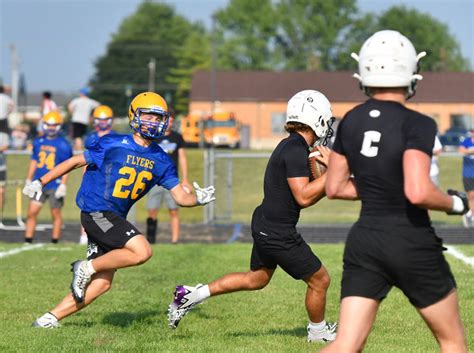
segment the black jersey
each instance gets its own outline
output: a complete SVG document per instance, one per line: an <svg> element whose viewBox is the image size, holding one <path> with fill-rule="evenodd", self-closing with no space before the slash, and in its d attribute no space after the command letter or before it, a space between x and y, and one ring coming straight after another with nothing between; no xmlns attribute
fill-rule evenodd
<svg viewBox="0 0 474 353"><path fill-rule="evenodd" d="M178 150L184 147L185 143L182 135L172 130L168 135L164 135L160 137L155 140L159 145L172 159L176 167L179 168L178 161L179 163L179 157Z"/></svg>
<svg viewBox="0 0 474 353"><path fill-rule="evenodd" d="M308 161L309 147L303 137L297 133L291 133L290 136L282 140L275 149L272 154L267 165L264 178L264 198L262 204L262 208L265 219L275 223L291 226L295 226L298 221L301 207L295 199L288 184L287 178L298 177L309 177Z"/></svg>
<svg viewBox="0 0 474 353"><path fill-rule="evenodd" d="M409 202L404 193L403 156L405 150L414 149L422 151L431 157L437 128L436 123L431 118L409 109L396 102L371 99L349 111L339 125L335 142L333 148L337 153L344 155L347 159L351 173L354 175L356 188L362 202L361 219L365 216L394 216L402 221L408 219L412 223L424 225L429 225L429 218L426 210L417 207Z"/></svg>

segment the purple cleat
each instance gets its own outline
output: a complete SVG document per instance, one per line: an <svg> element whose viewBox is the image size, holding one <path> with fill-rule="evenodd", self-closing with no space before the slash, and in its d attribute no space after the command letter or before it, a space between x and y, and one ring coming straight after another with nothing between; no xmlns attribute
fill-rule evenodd
<svg viewBox="0 0 474 353"><path fill-rule="evenodd" d="M204 285L198 284L196 287L181 285L176 286L174 293L174 298L172 302L168 308L168 324L171 329L176 329L181 319L198 304L202 302L197 301L196 294L196 290Z"/></svg>

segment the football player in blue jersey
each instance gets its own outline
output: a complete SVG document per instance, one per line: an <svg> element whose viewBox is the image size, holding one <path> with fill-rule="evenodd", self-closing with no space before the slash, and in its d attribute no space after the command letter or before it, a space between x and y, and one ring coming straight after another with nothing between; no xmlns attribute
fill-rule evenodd
<svg viewBox="0 0 474 353"><path fill-rule="evenodd" d="M114 117L113 110L109 106L101 105L94 109L92 116L93 120L94 131L88 134L85 139L84 145L87 150L92 145L101 137L111 133L115 134L116 132L112 130L113 119ZM84 245L88 243L87 235L83 227L81 227L81 233L79 243ZM86 171L86 167L84 167L84 172Z"/></svg>
<svg viewBox="0 0 474 353"><path fill-rule="evenodd" d="M77 260L72 265L73 278L71 284L71 292L53 309L36 320L32 326L47 328L58 327L60 320L80 310L110 289L116 269L139 265L147 261L152 255L151 246L139 230L125 219L132 205L147 193L153 186L158 184L170 190L172 196L179 205L189 207L206 204L214 200L214 187L201 188L194 182L195 194L186 191L180 183L175 166L170 157L153 141L166 131L169 116L167 104L161 96L152 92L145 92L136 96L132 101L129 108L129 121L133 135L109 134L97 140L82 154L74 156L24 188L23 193L32 196L39 195L48 183L74 169L88 165L75 201L81 210L81 222L87 233L89 241L87 255L88 260Z"/></svg>
<svg viewBox="0 0 474 353"><path fill-rule="evenodd" d="M111 129L112 127L114 115L113 110L109 106L101 105L94 109L92 116L93 120L94 131L90 133L86 136L84 145L87 150L95 141L101 137L110 133L117 133Z"/></svg>
<svg viewBox="0 0 474 353"><path fill-rule="evenodd" d="M42 126L43 136L36 138L33 142L33 149L28 171L26 185L30 185L32 180L40 178L59 164L72 156L72 149L68 141L63 137L59 135L63 118L59 112L55 111L45 115L42 120ZM66 193L66 184L68 176L67 174L60 177L53 179L44 189L40 197L30 199L27 216L25 235L25 242L32 244L37 221L37 217L44 203L49 199L53 222L52 237L52 242L57 243L60 237L62 222L61 211Z"/></svg>

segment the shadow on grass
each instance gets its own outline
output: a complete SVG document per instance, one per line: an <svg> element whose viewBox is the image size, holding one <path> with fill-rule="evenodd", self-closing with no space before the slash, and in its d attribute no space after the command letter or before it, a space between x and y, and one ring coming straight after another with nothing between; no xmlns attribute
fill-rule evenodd
<svg viewBox="0 0 474 353"><path fill-rule="evenodd" d="M307 332L305 327L296 327L291 329L272 329L265 331L249 331L235 332L227 333L226 336L233 337L251 337L268 336L283 335L299 337L307 337Z"/></svg>
<svg viewBox="0 0 474 353"><path fill-rule="evenodd" d="M123 328L128 327L138 322L146 324L152 323L153 318L163 314L159 311L153 310L147 310L145 311L137 312L133 313L129 312L116 312L105 315L101 321L105 324Z"/></svg>

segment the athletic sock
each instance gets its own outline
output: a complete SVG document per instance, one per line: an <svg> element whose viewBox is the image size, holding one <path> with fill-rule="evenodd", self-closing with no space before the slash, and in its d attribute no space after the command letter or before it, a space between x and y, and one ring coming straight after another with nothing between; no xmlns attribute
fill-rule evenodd
<svg viewBox="0 0 474 353"><path fill-rule="evenodd" d="M321 321L323 322L317 323L310 322L308 326L310 330L315 331L323 331L326 327L326 322L325 320Z"/></svg>
<svg viewBox="0 0 474 353"><path fill-rule="evenodd" d="M25 238L24 241L26 243L32 243L33 242L33 238Z"/></svg>
<svg viewBox="0 0 474 353"><path fill-rule="evenodd" d="M152 244L156 242L156 235L158 226L158 222L157 219L153 219L149 217L146 221L147 223L147 240Z"/></svg>
<svg viewBox="0 0 474 353"><path fill-rule="evenodd" d="M50 312L45 313L42 317L41 315L40 321L42 319L49 321L53 321L57 322L58 320L56 316Z"/></svg>
<svg viewBox="0 0 474 353"><path fill-rule="evenodd" d="M86 264L86 265L88 271L91 276L96 273L96 272L92 264L92 260L88 260Z"/></svg>
<svg viewBox="0 0 474 353"><path fill-rule="evenodd" d="M210 292L209 287L208 285L203 285L205 286L199 287L196 291L196 298L198 302L201 302L205 300L211 296Z"/></svg>

